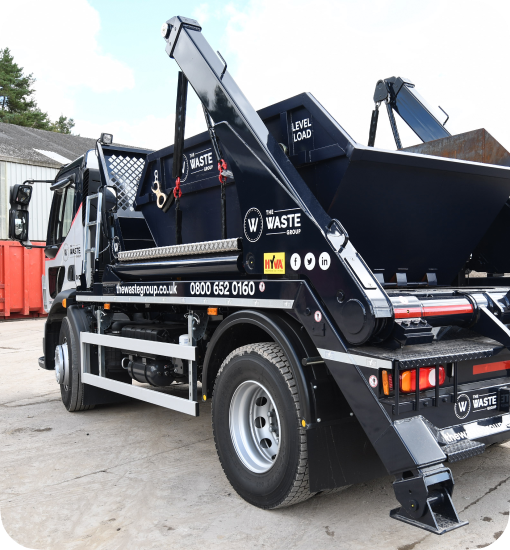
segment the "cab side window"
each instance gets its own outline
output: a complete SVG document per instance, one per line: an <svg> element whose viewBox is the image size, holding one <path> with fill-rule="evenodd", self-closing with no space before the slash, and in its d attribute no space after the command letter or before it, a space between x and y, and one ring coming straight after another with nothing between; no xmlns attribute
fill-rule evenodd
<svg viewBox="0 0 510 550"><path fill-rule="evenodd" d="M75 190L73 186L69 186L60 192L55 192L53 199L50 216L50 222L48 228L48 232L47 245L60 245L65 239L70 229L73 220L74 206Z"/></svg>
<svg viewBox="0 0 510 550"><path fill-rule="evenodd" d="M74 187L69 186L66 190L66 194L65 201L63 208L62 226L61 235L62 241L65 239L71 227L73 219L74 205L75 191Z"/></svg>

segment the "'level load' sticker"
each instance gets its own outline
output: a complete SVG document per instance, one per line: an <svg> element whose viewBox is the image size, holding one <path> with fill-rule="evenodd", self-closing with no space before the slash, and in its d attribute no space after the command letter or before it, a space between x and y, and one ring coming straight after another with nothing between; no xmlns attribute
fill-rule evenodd
<svg viewBox="0 0 510 550"><path fill-rule="evenodd" d="M285 255L284 251L279 253L264 253L264 274L285 274Z"/></svg>

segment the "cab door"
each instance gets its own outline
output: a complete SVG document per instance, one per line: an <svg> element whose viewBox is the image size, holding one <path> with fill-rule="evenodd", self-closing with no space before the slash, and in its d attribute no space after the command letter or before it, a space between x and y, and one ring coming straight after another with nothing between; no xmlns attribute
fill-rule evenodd
<svg viewBox="0 0 510 550"><path fill-rule="evenodd" d="M76 288L76 276L75 259L77 254L81 255L82 241L82 227L81 220L77 213L77 198L74 183L62 189L55 191L53 197L48 228L46 256L51 256L46 260L45 273L46 280L45 289L45 309L49 310L53 301L58 293L69 288Z"/></svg>

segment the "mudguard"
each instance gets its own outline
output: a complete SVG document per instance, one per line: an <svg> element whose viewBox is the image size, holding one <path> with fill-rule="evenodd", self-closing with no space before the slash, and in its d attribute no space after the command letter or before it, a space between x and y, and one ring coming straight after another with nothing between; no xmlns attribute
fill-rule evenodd
<svg viewBox="0 0 510 550"><path fill-rule="evenodd" d="M277 343L284 351L289 361L299 394L303 419L308 423L312 423L312 417L307 378L301 363L303 358L319 355L305 331L300 330L300 324L290 317L271 311L241 310L227 317L215 331L208 347L204 362L202 377L202 390L204 395L211 398L216 375L224 359L231 351L246 344L271 340ZM240 329L244 325L250 325L259 329L256 333L242 340L238 340L236 328Z"/></svg>
<svg viewBox="0 0 510 550"><path fill-rule="evenodd" d="M54 300L51 307L45 324L43 344L44 358L44 362L39 361L39 366L47 370L54 370L55 366L54 356L55 352L55 348L58 343L58 341L62 320L67 314L67 309L62 305L65 298L67 307L75 303L76 289L68 289L59 293Z"/></svg>

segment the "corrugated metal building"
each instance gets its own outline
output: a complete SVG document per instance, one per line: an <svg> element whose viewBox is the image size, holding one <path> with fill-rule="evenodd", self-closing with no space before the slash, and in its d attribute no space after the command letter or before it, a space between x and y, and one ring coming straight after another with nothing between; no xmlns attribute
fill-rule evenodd
<svg viewBox="0 0 510 550"><path fill-rule="evenodd" d="M7 124L0 122L0 240L8 239L9 201L9 195L10 189L13 185L22 183L29 179L53 179L61 166L76 159L87 151L95 147L95 140L87 138ZM35 184L30 207L30 224L29 237L31 241L45 241L52 196L49 190L49 184Z"/></svg>

